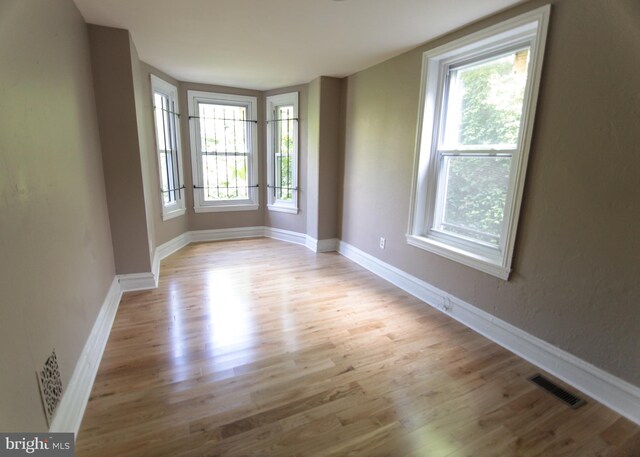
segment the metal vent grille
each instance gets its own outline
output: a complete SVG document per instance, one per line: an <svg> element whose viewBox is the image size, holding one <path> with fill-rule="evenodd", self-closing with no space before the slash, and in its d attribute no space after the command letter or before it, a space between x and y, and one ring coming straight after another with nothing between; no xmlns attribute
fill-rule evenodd
<svg viewBox="0 0 640 457"><path fill-rule="evenodd" d="M576 409L585 404L586 401L568 392L550 380L539 374L536 374L528 379L571 407L571 408Z"/></svg>
<svg viewBox="0 0 640 457"><path fill-rule="evenodd" d="M62 386L61 375L56 355L54 350L51 355L47 359L42 370L37 372L38 381L42 400L48 424L50 425L56 408L58 405L62 395Z"/></svg>

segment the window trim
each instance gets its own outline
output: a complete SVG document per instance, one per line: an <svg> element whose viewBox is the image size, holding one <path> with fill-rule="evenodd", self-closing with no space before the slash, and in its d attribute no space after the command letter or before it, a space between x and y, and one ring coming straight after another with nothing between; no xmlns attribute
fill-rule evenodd
<svg viewBox="0 0 640 457"><path fill-rule="evenodd" d="M299 213L298 200L299 187L298 176L299 150L299 121L294 120L294 148L292 164L292 170L291 185L293 189L291 202L277 201L274 194L271 190L276 183L274 162L275 146L275 122L269 122L272 120L274 111L277 107L293 105L293 113L294 119L298 119L299 113L299 92L291 92L266 97L267 140L267 210L295 214Z"/></svg>
<svg viewBox="0 0 640 457"><path fill-rule="evenodd" d="M154 120L153 129L156 148L156 158L158 162L158 174L160 182L159 196L162 213L162 220L165 221L184 215L186 211L185 192L182 163L182 149L181 145L179 104L177 87L155 75L151 73L150 77L151 91L151 98ZM163 178L160 160L160 154L159 143L157 135L157 123L155 101L155 94L158 93L168 98L170 102L173 102L176 115L175 122L176 153L177 157L177 174L182 186L177 192L178 196L175 203L165 205L162 187Z"/></svg>
<svg viewBox="0 0 640 457"><path fill-rule="evenodd" d="M194 209L195 213L212 212L241 211L249 211L258 210L260 197L259 187L249 187L248 193L250 198L242 200L216 201L209 202L204 200L204 190L196 187L200 181L198 166L200 157L198 136L200 132L198 120L199 113L198 108L200 102L238 106L244 106L247 110L247 117L253 121L257 121L257 107L258 101L257 97L225 93L221 93L204 91L188 90L187 93L190 125L189 126L191 150L191 154L194 203ZM250 169L248 173L249 179L248 186L259 186L259 160L257 122L249 122L249 144L251 148L248 164Z"/></svg>
<svg viewBox="0 0 640 457"><path fill-rule="evenodd" d="M509 278L530 147L540 82L550 9L549 4L423 53L422 70L415 156L407 238L407 244L423 249L505 280ZM530 46L529 74L524 96L519 143L513 154L505 212L500 248L482 248L479 243L465 241L453 236L438 234L432 229L438 180L438 143L446 70L450 65L487 55L520 44Z"/></svg>

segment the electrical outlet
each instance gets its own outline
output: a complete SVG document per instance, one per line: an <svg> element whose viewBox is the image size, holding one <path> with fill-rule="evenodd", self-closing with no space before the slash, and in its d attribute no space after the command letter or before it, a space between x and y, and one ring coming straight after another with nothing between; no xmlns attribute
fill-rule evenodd
<svg viewBox="0 0 640 457"><path fill-rule="evenodd" d="M380 249L385 249L386 239L384 237L380 237L379 244Z"/></svg>

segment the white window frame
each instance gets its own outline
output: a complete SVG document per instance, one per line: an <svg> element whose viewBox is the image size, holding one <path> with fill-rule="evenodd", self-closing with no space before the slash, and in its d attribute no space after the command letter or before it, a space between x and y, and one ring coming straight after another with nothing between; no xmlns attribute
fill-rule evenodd
<svg viewBox="0 0 640 457"><path fill-rule="evenodd" d="M230 94L188 90L187 91L190 125L192 172L194 187L194 209L195 213L208 212L237 211L250 211L259 209L259 165L257 135L257 108L257 97ZM238 200L230 200L206 201L204 197L204 189L198 187L203 185L200 166L201 162L200 140L199 103L208 103L235 106L244 106L247 110L247 116L251 122L247 122L248 147L250 147L248 163L248 199Z"/></svg>
<svg viewBox="0 0 640 457"><path fill-rule="evenodd" d="M153 127L156 144L156 156L158 160L158 170L160 182L160 197L162 212L162 220L165 221L182 215L186 213L185 197L185 193L182 164L182 153L180 131L178 93L176 87L168 82L152 74L150 75L152 103L154 115L154 123ZM172 135L176 143L176 156L172 162L172 170L166 170L179 178L176 200L172 203L166 204L164 198L164 193L166 190L162 188L163 179L162 172L160 144L158 137L157 126L157 115L155 103L155 93L165 96L173 106L174 114L172 125L170 122L168 136Z"/></svg>
<svg viewBox="0 0 640 457"><path fill-rule="evenodd" d="M547 5L423 53L422 75L415 159L408 232L406 238L409 244L479 270L505 280L509 278L532 134L550 11L551 6ZM513 154L504 215L503 231L497 248L433 230L436 211L436 195L438 188L440 154L437 150L441 134L440 129L447 70L450 66L519 45L530 46L528 74L524 97L518 144Z"/></svg>
<svg viewBox="0 0 640 457"><path fill-rule="evenodd" d="M270 96L266 97L267 143L267 167L268 185L267 189L268 199L267 206L270 211L276 211L297 214L299 209L298 204L298 157L299 149L298 92L288 93ZM275 188L276 184L275 154L277 154L276 135L277 121L275 117L276 109L283 106L293 106L294 127L293 132L293 154L291 168L292 176L291 174L292 201L278 200L276 196Z"/></svg>

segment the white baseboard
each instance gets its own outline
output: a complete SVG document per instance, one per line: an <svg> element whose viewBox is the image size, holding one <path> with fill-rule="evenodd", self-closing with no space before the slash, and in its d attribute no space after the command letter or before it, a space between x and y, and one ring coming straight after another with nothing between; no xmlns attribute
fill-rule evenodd
<svg viewBox="0 0 640 457"><path fill-rule="evenodd" d="M307 235L306 236L304 245L309 249L314 252L318 252L318 240L314 238Z"/></svg>
<svg viewBox="0 0 640 457"><path fill-rule="evenodd" d="M288 242L301 245L306 245L307 235L297 232L281 229L269 227L263 227L263 236L274 239Z"/></svg>
<svg viewBox="0 0 640 457"><path fill-rule="evenodd" d="M337 251L338 249L339 240L336 238L331 239L327 239L317 240L316 251L320 253Z"/></svg>
<svg viewBox="0 0 640 457"><path fill-rule="evenodd" d="M117 278L120 284L121 290L124 292L153 289L157 287L157 276L152 272L146 272L144 273L138 273L117 275ZM158 268L159 270L159 263Z"/></svg>
<svg viewBox="0 0 640 457"><path fill-rule="evenodd" d="M263 237L264 235L264 227L260 226L253 227L246 227L223 229L201 230L187 232L189 243L200 242L213 241L232 240L237 239Z"/></svg>
<svg viewBox="0 0 640 457"><path fill-rule="evenodd" d="M157 287L160 273L160 261L191 243L190 232L186 232L178 236L161 245L156 247L153 258L152 267L152 273L154 280L155 287Z"/></svg>
<svg viewBox="0 0 640 457"><path fill-rule="evenodd" d="M307 248L317 253L337 251L339 239L325 239L319 240L307 235L305 244Z"/></svg>
<svg viewBox="0 0 640 457"><path fill-rule="evenodd" d="M106 344L111 330L122 294L117 276L111 284L91 331L79 358L69 382L65 389L50 427L50 432L73 432L77 436L83 416Z"/></svg>
<svg viewBox="0 0 640 457"><path fill-rule="evenodd" d="M640 388L616 377L488 313L477 308L470 304L368 254L340 240L339 245L339 253L370 271L441 311L528 361L571 385L634 422L640 425Z"/></svg>

